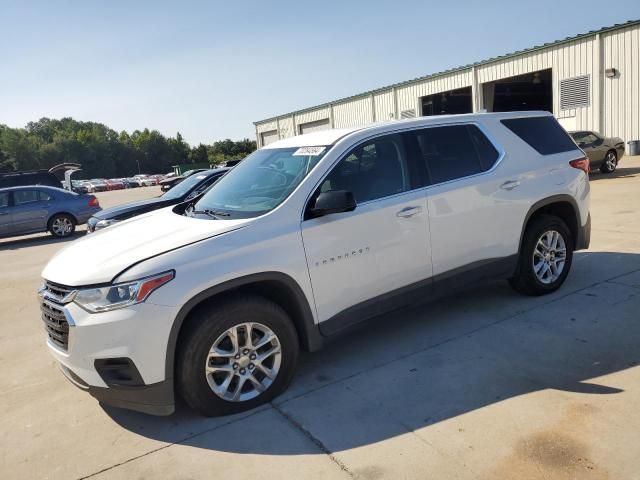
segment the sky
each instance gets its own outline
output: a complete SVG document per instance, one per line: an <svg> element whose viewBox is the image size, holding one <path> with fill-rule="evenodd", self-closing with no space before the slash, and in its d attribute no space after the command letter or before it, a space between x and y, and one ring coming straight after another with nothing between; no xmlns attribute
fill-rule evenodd
<svg viewBox="0 0 640 480"><path fill-rule="evenodd" d="M118 131L151 128L172 136L179 131L190 145L224 139L256 138L252 122L402 81L640 17L639 0L580 1L538 0L534 2L456 1L276 1L128 1L58 0L21 2L0 0L0 123L19 128L44 116L101 122Z"/></svg>

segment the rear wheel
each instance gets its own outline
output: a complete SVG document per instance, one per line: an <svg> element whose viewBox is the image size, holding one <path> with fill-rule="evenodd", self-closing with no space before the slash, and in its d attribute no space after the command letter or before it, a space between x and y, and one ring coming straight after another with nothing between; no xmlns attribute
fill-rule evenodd
<svg viewBox="0 0 640 480"><path fill-rule="evenodd" d="M224 415L249 410L269 401L285 390L293 377L299 351L297 333L287 314L276 304L262 297L246 296L202 308L194 314L181 337L176 366L177 387L181 395L189 406L208 416Z"/></svg>
<svg viewBox="0 0 640 480"><path fill-rule="evenodd" d="M604 162L600 168L601 173L611 173L616 170L618 161L616 151L611 150L606 154Z"/></svg>
<svg viewBox="0 0 640 480"><path fill-rule="evenodd" d="M572 236L567 226L560 218L550 215L539 215L530 222L524 236L517 269L515 275L508 281L516 291L528 295L541 295L553 292L559 288L565 280L571 267L574 244Z"/></svg>
<svg viewBox="0 0 640 480"><path fill-rule="evenodd" d="M61 238L67 237L73 234L75 230L76 222L74 218L70 215L66 214L58 214L53 216L49 222L48 229L51 234L56 237Z"/></svg>

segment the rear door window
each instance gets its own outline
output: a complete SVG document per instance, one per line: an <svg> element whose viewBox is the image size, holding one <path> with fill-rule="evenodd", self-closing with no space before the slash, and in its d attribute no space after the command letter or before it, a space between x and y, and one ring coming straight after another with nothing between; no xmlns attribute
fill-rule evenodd
<svg viewBox="0 0 640 480"><path fill-rule="evenodd" d="M416 138L418 161L424 165L428 173L429 183L436 184L466 177L486 171L493 167L499 158L499 153L477 126L473 125L450 125L446 126L426 128L405 134Z"/></svg>
<svg viewBox="0 0 640 480"><path fill-rule="evenodd" d="M576 146L569 136L559 124L555 118L550 116L545 116L541 117L530 117L507 119L501 120L501 123L538 152L543 155L548 155L576 150Z"/></svg>
<svg viewBox="0 0 640 480"><path fill-rule="evenodd" d="M36 190L20 190L18 191L14 191L14 204L17 206L40 201L39 192Z"/></svg>

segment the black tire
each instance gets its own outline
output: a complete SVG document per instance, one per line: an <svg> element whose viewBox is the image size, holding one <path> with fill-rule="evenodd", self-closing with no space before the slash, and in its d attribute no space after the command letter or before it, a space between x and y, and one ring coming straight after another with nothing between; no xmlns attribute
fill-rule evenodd
<svg viewBox="0 0 640 480"><path fill-rule="evenodd" d="M65 238L70 236L75 232L76 224L76 219L72 216L68 214L55 214L49 221L48 226L48 230L54 237L61 238Z"/></svg>
<svg viewBox="0 0 640 480"><path fill-rule="evenodd" d="M612 173L616 170L618 161L617 154L614 150L609 150L605 156L604 162L600 168L601 172L606 174L608 173Z"/></svg>
<svg viewBox="0 0 640 480"><path fill-rule="evenodd" d="M526 295L537 296L551 293L558 289L564 282L571 268L574 247L575 243L570 231L565 223L557 216L543 214L535 217L531 220L525 232L522 244L517 268L513 277L509 279L510 285L518 292ZM557 279L548 283L544 283L539 279L534 270L534 252L539 240L545 232L554 231L559 233L564 241L566 250L565 262L562 270Z"/></svg>
<svg viewBox="0 0 640 480"><path fill-rule="evenodd" d="M237 413L252 409L273 399L287 388L293 377L297 363L299 348L297 332L291 320L282 308L273 302L262 297L250 295L239 295L225 301L212 302L200 308L189 318L188 323L180 335L176 364L176 386L179 393L189 406L207 416L217 416ZM217 339L229 329L246 322L255 322L267 327L277 336L281 348L280 366L275 378L269 386L255 397L244 401L229 401L215 394L205 374L205 367L210 350Z"/></svg>

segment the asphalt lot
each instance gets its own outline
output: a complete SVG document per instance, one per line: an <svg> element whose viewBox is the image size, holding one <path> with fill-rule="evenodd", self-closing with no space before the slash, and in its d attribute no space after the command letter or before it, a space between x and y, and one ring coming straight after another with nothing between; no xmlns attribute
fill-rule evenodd
<svg viewBox="0 0 640 480"><path fill-rule="evenodd" d="M0 478L235 478L329 478L564 479L640 479L640 221L640 157L625 158L615 175L592 175L592 249L577 253L566 285L553 295L537 298L520 297L504 283L494 284L378 321L314 354L305 354L290 390L272 404L235 417L201 418L181 406L172 417L154 417L100 406L96 401L64 380L47 351L35 293L44 263L63 243L45 234L0 241L1 286L0 291ZM103 207L160 193L157 187L97 194Z"/></svg>

